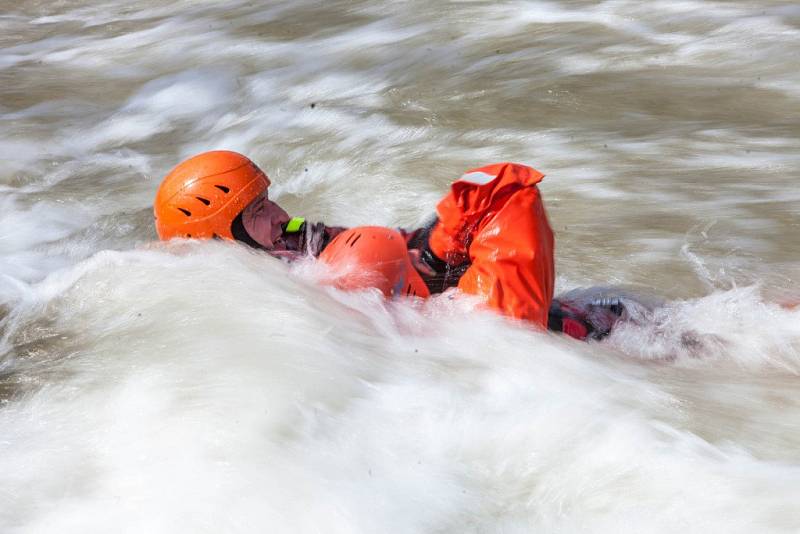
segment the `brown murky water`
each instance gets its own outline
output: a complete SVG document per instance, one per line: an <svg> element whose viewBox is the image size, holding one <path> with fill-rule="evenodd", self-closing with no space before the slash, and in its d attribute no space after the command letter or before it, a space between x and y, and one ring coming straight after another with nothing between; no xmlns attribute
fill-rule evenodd
<svg viewBox="0 0 800 534"><path fill-rule="evenodd" d="M103 530L128 524L136 531L261 530L309 531L322 523L343 531L439 531L536 530L553 532L625 530L796 531L798 405L794 402L800 333L796 315L769 303L800 299L800 9L790 1L640 2L626 0L541 2L197 2L152 0L128 6L115 2L0 2L0 350L0 416L5 429L0 485L14 502L0 517L3 532ZM415 225L428 217L448 184L468 168L501 160L526 162L548 175L542 187L556 236L559 286L622 285L672 301L665 311L602 346L565 346L563 340L525 337L509 326L448 312L398 326L372 301L333 305L307 285L262 277L259 260L241 251L153 251L150 203L160 178L183 157L216 147L242 151L258 162L273 180L272 196L293 213L335 224ZM258 376L275 391L275 413L306 424L278 428L256 418L238 427L215 411L220 405L240 414L262 401L263 386L244 379ZM221 487L281 503L268 482L251 483L247 473L270 476L295 492L302 506L250 507L203 488ZM396 436L378 420L413 429L436 453ZM514 442L515 420L535 419L543 431ZM401 418L392 391L432 416ZM341 318L361 306L376 330L360 330ZM453 368L456 384L432 384L423 369ZM154 486L192 492L184 509ZM491 444L465 429L479 427L510 440ZM240 511L238 524L206 511L227 506ZM138 515L108 501L108 495L143 504ZM365 440L351 457L341 449L348 433ZM464 432L475 449L451 448L452 432ZM440 433L448 421L446 397L462 428ZM167 442L187 458L186 470L158 444ZM294 323L308 344L295 345L283 330ZM428 321L441 333L419 342L419 325ZM420 477L402 486L391 462ZM72 522L67 498L91 520ZM281 347L248 360L249 351L278 342ZM528 369L529 345L537 346L540 367ZM392 386L357 389L378 376ZM318 306L329 306L336 319L317 318ZM545 436L560 436L570 447L550 446ZM529 381L516 390L508 369ZM46 444L63 442L63 462ZM422 506L414 496L429 490L433 500ZM418 343L423 356L408 357L409 343ZM223 429L207 442L200 428ZM370 495L386 495L394 504L378 504ZM317 370L316 356L337 363ZM180 509L201 519L183 524ZM152 529L141 517L162 517ZM69 466L90 464L85 476ZM317 383L326 372L340 379Z"/></svg>

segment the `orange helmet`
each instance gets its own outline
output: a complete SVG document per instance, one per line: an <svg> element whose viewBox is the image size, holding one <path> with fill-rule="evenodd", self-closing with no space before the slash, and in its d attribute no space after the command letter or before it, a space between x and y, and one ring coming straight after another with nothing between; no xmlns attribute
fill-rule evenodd
<svg viewBox="0 0 800 534"><path fill-rule="evenodd" d="M231 226L236 217L254 200L264 193L270 184L268 177L248 158L238 153L229 151L210 151L195 156L179 164L165 177L158 190L154 203L154 214L157 233L162 241L176 237L199 238L212 238L216 237L233 239Z"/></svg>
<svg viewBox="0 0 800 534"><path fill-rule="evenodd" d="M430 293L425 283L410 261L406 241L401 234L395 230L383 227L367 227L351 228L337 235L325 248L319 256L320 260L338 270L332 284L342 290L359 290L369 288L378 288L386 297L407 296L429 297Z"/></svg>

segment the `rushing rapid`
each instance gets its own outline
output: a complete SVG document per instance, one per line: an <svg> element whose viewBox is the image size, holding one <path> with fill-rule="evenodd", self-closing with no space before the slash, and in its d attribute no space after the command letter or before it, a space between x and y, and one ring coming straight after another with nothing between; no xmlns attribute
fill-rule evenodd
<svg viewBox="0 0 800 534"><path fill-rule="evenodd" d="M800 162L800 9L790 2L609 1L601 2L225 2L31 2L0 4L0 532L35 532L796 532L800 527L800 310L800 242L798 231ZM271 177L270 195L293 213L332 224L412 226L427 219L449 183L470 167L506 160L530 164L548 175L540 185L556 236L559 293L584 286L621 286L638 303L632 318L601 342L584 343L514 323L446 293L426 301L386 301L374 292L345 293L319 283L326 270L311 260L289 266L260 252L224 242L155 242L151 205L158 182L181 158L217 147L251 156Z"/></svg>

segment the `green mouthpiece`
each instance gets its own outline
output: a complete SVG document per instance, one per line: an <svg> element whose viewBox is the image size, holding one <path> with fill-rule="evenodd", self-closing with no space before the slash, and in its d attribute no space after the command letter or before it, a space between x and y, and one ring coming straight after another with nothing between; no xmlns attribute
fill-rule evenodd
<svg viewBox="0 0 800 534"><path fill-rule="evenodd" d="M294 217L286 224L285 228L285 232L290 233L294 233L298 232L305 221L305 219L301 217Z"/></svg>

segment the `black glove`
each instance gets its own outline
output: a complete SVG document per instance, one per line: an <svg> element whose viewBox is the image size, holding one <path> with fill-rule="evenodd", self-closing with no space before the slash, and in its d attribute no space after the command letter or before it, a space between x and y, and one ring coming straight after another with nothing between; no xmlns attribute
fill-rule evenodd
<svg viewBox="0 0 800 534"><path fill-rule="evenodd" d="M419 258L434 274L420 272L421 276L432 293L440 293L451 287L455 287L462 276L469 266L469 261L457 266L451 266L432 251L429 244L429 237L438 222L438 217L434 216L431 220L422 227L414 232L408 240L408 248L420 250Z"/></svg>

